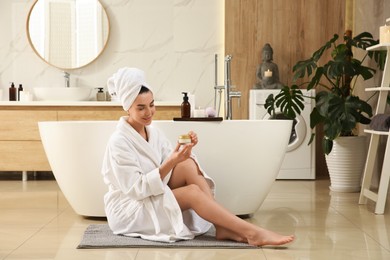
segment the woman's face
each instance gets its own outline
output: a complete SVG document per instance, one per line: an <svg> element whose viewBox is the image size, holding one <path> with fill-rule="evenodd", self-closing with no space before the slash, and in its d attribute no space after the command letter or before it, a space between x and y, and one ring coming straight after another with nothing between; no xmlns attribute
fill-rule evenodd
<svg viewBox="0 0 390 260"><path fill-rule="evenodd" d="M129 117L128 122L136 129L139 127L143 127L151 124L155 111L154 100L152 91L148 91L138 95L131 107L130 107L128 111Z"/></svg>

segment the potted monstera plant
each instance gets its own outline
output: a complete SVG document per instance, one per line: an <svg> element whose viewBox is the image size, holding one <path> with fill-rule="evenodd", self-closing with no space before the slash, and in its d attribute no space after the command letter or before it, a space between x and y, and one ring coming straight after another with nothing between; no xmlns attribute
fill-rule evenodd
<svg viewBox="0 0 390 260"><path fill-rule="evenodd" d="M383 70L385 57L385 52L367 52L362 59L356 59L353 55L353 48L365 49L378 43L369 32L364 32L352 38L347 33L342 40L337 34L311 55L309 59L297 62L293 68L294 76L293 81L308 78L308 82L301 83L309 90L316 88L316 104L310 115L310 123L311 129L322 124L324 135L322 142L322 149L325 154L331 182L331 190L347 192L359 191L361 175L365 161L365 142L364 137L355 135L357 124L369 124L372 116L372 107L366 102L353 93L356 85L356 79L360 77L364 80L371 79L377 70L363 65L363 61L368 57L375 59L379 69ZM282 89L280 93L274 97L269 96L265 106L270 114L277 106L286 116L294 116L302 111L302 94L296 85L289 89ZM310 143L315 138L313 133ZM324 54L329 55L326 60ZM321 85L323 90L317 89ZM350 161L351 165L344 165ZM349 151L353 154L344 154Z"/></svg>

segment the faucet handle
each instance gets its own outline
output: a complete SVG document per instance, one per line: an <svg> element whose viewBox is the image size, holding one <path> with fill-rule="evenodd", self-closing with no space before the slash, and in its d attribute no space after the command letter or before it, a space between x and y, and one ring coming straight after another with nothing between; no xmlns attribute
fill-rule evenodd
<svg viewBox="0 0 390 260"><path fill-rule="evenodd" d="M70 86L70 74L68 72L64 71L65 85L66 88L69 88Z"/></svg>
<svg viewBox="0 0 390 260"><path fill-rule="evenodd" d="M240 98L241 96L241 92L239 91L230 91L230 97Z"/></svg>
<svg viewBox="0 0 390 260"><path fill-rule="evenodd" d="M230 91L230 95L228 95L232 98L238 98L238 106L241 107L241 91Z"/></svg>

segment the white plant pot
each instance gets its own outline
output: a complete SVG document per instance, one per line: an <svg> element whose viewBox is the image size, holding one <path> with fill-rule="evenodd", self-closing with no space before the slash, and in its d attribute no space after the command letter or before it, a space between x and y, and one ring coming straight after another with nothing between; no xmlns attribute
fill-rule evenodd
<svg viewBox="0 0 390 260"><path fill-rule="evenodd" d="M330 177L331 185L330 187L331 191L342 192L356 192L360 191L361 179L365 164L367 151L366 148L366 136L351 136L349 137L339 137L334 141L332 150L330 154L325 156L326 161Z"/></svg>

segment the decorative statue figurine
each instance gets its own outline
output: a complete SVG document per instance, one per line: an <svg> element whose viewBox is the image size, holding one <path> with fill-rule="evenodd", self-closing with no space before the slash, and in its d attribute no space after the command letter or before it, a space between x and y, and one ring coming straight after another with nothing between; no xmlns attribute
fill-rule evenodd
<svg viewBox="0 0 390 260"><path fill-rule="evenodd" d="M265 44L262 50L262 62L258 67L256 72L256 76L258 80L258 81L254 86L255 89L280 89L284 86L279 81L279 72L277 64L276 64L272 62L273 58L273 50L270 44L268 43L266 44Z"/></svg>

